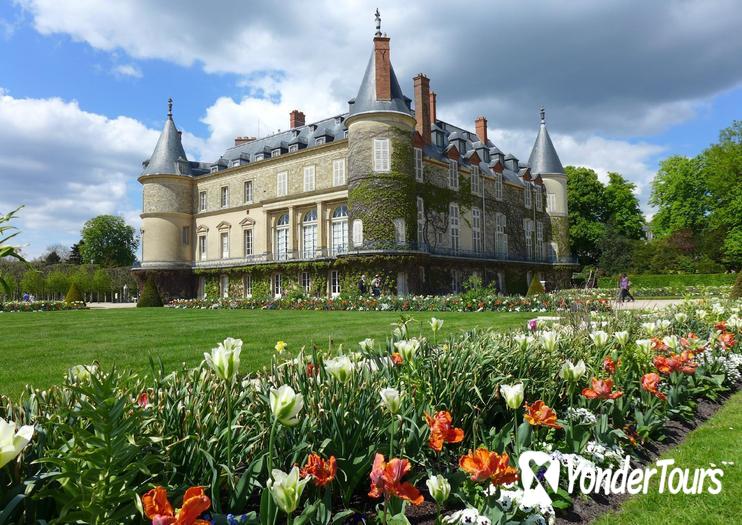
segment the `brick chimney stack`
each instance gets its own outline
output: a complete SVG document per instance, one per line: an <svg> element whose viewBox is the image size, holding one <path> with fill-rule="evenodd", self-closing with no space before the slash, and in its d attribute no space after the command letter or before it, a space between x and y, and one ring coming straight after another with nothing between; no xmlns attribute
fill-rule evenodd
<svg viewBox="0 0 742 525"><path fill-rule="evenodd" d="M429 82L429 78L421 73L413 78L414 86L415 110L416 126L416 130L422 137L424 144L430 144L431 140L430 95Z"/></svg>
<svg viewBox="0 0 742 525"><path fill-rule="evenodd" d="M483 144L487 144L488 137L487 134L487 119L483 116L478 116L475 121L476 133L480 140Z"/></svg>
<svg viewBox="0 0 742 525"><path fill-rule="evenodd" d="M431 91L429 97L430 101L429 102L429 107L430 121L432 125L435 125L437 118L436 106L436 102L437 94Z"/></svg>
<svg viewBox="0 0 742 525"><path fill-rule="evenodd" d="M391 70L390 53L390 38L385 36L375 36L374 41L375 65L375 77L376 99L380 101L387 101L391 100L391 83L390 74Z"/></svg>
<svg viewBox="0 0 742 525"><path fill-rule="evenodd" d="M247 143L248 143L253 141L257 139L255 137L245 136L239 136L234 138L234 146L238 146Z"/></svg>
<svg viewBox="0 0 742 525"><path fill-rule="evenodd" d="M295 109L290 112L290 129L292 129L306 125L305 124L305 114L300 111Z"/></svg>

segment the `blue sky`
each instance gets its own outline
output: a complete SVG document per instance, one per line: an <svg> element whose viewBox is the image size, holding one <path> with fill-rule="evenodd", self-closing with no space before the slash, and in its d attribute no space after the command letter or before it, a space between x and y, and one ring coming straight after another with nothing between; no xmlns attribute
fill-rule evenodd
<svg viewBox="0 0 742 525"><path fill-rule="evenodd" d="M25 203L19 222L25 252L35 257L50 245L75 243L84 220L101 213L119 214L137 228L142 194L136 180L142 161L150 155L164 120L168 95L175 99L175 122L184 132L185 147L192 160L215 160L237 135L267 134L288 125L288 111L301 108L310 121L341 113L357 88L370 51L375 3L315 1L309 10L305 2L250 2L223 0L207 3L189 0L177 4L140 0L111 3L80 0L14 0L0 5L0 212ZM491 137L501 149L526 159L537 130L539 105L546 105L548 125L563 163L590 166L599 172L618 171L636 183L645 212L651 179L660 159L672 154L695 155L717 139L719 130L742 117L742 13L732 0L696 2L578 1L567 3L544 0L532 2L471 2L466 11L482 16L449 16L450 2L380 3L384 29L392 38L392 61L405 93L412 95L411 77L426 72L439 96L438 117L472 129L476 115L488 116Z"/></svg>

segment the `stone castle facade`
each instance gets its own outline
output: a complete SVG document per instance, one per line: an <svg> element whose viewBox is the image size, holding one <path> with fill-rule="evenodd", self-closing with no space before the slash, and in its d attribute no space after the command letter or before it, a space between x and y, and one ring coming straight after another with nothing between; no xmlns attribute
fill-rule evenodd
<svg viewBox="0 0 742 525"><path fill-rule="evenodd" d="M349 112L308 124L300 110L291 111L288 131L257 139L242 136L214 163L191 162L187 158L173 120L171 101L166 123L151 158L143 163L142 263L133 271L141 283L151 274L166 298L217 297L272 297L296 293L333 296L354 291L361 274L382 276L385 292L438 294L458 291L472 274L505 293L524 292L534 275L552 287L565 286L575 266L568 244L566 176L547 131L543 109L537 138L527 164L503 152L488 139L486 118L477 117L473 133L437 118L435 93L431 91L428 78L421 74L413 79L414 103L403 94L390 60L390 38L380 32L378 20L371 56L357 96L349 102Z"/></svg>

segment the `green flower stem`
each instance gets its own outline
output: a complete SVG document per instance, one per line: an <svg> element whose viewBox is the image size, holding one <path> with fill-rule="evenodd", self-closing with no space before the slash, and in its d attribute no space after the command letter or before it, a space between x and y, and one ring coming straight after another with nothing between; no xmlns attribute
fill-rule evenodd
<svg viewBox="0 0 742 525"><path fill-rule="evenodd" d="M390 441L389 456L389 460L395 456L393 456L394 444L395 428L396 420L395 422L395 417L392 413L392 422L390 430Z"/></svg>
<svg viewBox="0 0 742 525"><path fill-rule="evenodd" d="M272 472L272 468L273 462L272 462L274 451L274 444L278 421L277 418L274 418L271 428L270 436L269 440L268 459L268 475L270 476Z"/></svg>
<svg viewBox="0 0 742 525"><path fill-rule="evenodd" d="M517 410L513 410L514 432L514 446L516 453L520 453L520 446L518 442L518 429Z"/></svg>
<svg viewBox="0 0 742 525"><path fill-rule="evenodd" d="M232 399L231 384L233 380L228 381L230 382L225 382L226 393L227 411L228 424L227 435L227 461L230 472L230 486L232 479L231 472L233 471L234 467L232 460L232 426L233 422L232 403Z"/></svg>

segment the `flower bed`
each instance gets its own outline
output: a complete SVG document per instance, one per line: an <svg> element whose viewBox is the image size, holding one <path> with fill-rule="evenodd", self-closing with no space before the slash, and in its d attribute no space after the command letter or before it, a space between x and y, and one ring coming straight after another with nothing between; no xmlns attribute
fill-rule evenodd
<svg viewBox="0 0 742 525"><path fill-rule="evenodd" d="M708 298L712 297L725 298L729 297L732 287L730 286L674 286L652 287L640 286L631 288L631 293L635 298L640 299L647 297L672 297L695 298ZM581 298L585 299L590 298L595 299L599 298L611 300L615 300L617 296L617 287L613 286L614 287L586 289L572 289L559 292L560 295L564 295L576 298Z"/></svg>
<svg viewBox="0 0 742 525"><path fill-rule="evenodd" d="M11 465L0 471L0 496L12 519L64 517L88 523L139 523L143 513L151 523L269 523L295 520L299 523L341 523L348 518L373 523L402 524L424 506L447 523L545 523L572 504L564 483L548 493L553 504L535 505L518 485L518 458L527 451L546 451L554 461L576 464L590 472L619 463L626 454L635 455L651 440L661 439L667 419L691 420L698 398L712 398L733 387L740 377L740 304L686 304L662 313L567 313L558 321L533 321L520 333L472 332L445 340L439 339L440 321L432 319L427 333L413 333L409 318L402 318L387 341L363 340L356 349L312 349L252 377L239 376L242 341L227 339L207 354L201 366L168 373L155 362L150 378L92 367L75 367L62 386L45 391L26 390L19 403L0 398L0 416L19 425L33 425L37 436L21 451L30 433L26 427L16 442L10 429L0 421L0 447L12 442Z"/></svg>
<svg viewBox="0 0 742 525"><path fill-rule="evenodd" d="M77 310L86 308L85 303L81 302L72 302L68 303L63 301L11 301L7 302L0 302L0 312L25 312L48 311Z"/></svg>
<svg viewBox="0 0 742 525"><path fill-rule="evenodd" d="M436 296L415 296L349 297L328 298L308 297L293 299L288 298L264 300L256 299L179 299L171 302L166 306L178 308L213 309L217 308L238 309L280 309L330 311L418 311L426 312L447 311L470 311L543 312L556 310L585 309L597 311L608 311L610 307L606 299L566 294L546 294L532 297L488 295L484 294L480 296L460 295Z"/></svg>

